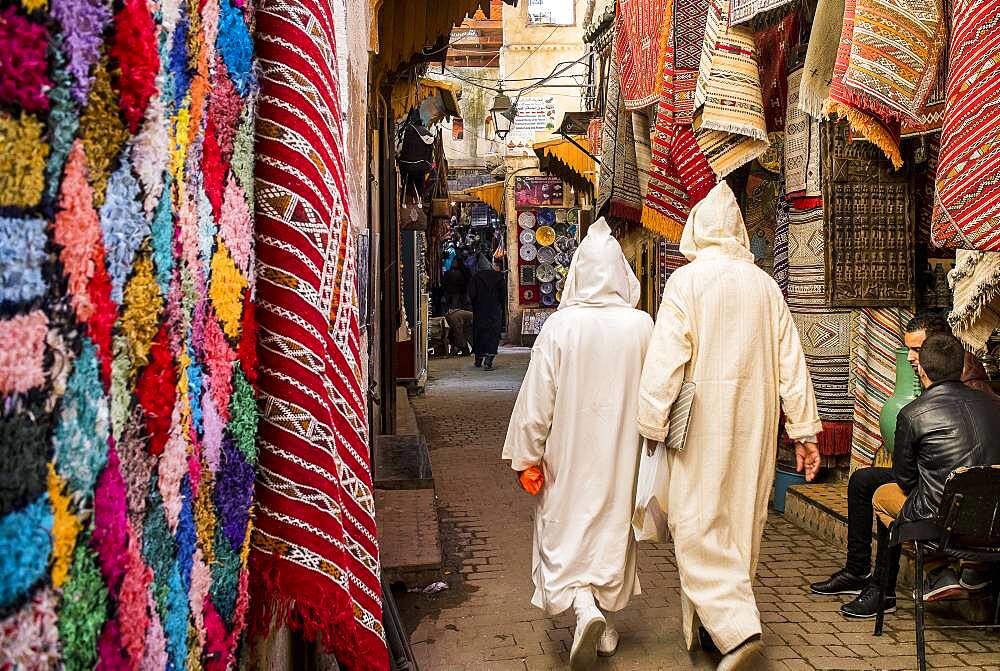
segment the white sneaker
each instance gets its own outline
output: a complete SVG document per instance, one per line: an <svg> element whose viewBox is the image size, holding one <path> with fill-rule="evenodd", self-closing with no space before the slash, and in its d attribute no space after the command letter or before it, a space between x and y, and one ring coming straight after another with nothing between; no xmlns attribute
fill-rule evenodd
<svg viewBox="0 0 1000 671"><path fill-rule="evenodd" d="M606 628L606 620L595 604L592 592L588 589L581 589L576 592L573 606L577 616L577 622L570 657L570 665L571 671L585 671L596 661L597 645Z"/></svg>
<svg viewBox="0 0 1000 671"><path fill-rule="evenodd" d="M603 657L609 657L614 655L617 649L619 641L619 634L615 627L610 613L605 613L606 627L597 644L597 655Z"/></svg>

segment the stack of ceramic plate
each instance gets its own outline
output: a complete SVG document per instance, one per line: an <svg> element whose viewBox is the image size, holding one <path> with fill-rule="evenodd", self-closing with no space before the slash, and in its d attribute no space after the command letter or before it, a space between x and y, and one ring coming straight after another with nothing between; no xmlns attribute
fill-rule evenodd
<svg viewBox="0 0 1000 671"><path fill-rule="evenodd" d="M537 249L535 245L531 244L525 244L521 246L519 255L521 259L527 262L535 261L537 254Z"/></svg>
<svg viewBox="0 0 1000 671"><path fill-rule="evenodd" d="M546 264L551 264L555 261L557 254L554 248L550 246L538 248L536 256L539 263Z"/></svg>
<svg viewBox="0 0 1000 671"><path fill-rule="evenodd" d="M552 265L543 263L538 266L536 270L536 280L541 283L554 281L556 278L556 271Z"/></svg>
<svg viewBox="0 0 1000 671"><path fill-rule="evenodd" d="M518 224L521 228L530 229L534 227L536 223L536 218L534 212L530 211L522 211L518 216Z"/></svg>

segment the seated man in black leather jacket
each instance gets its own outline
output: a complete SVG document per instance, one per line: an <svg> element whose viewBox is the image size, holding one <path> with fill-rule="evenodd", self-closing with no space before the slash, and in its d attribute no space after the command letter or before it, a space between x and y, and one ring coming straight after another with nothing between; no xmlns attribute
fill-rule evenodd
<svg viewBox="0 0 1000 671"><path fill-rule="evenodd" d="M887 526L897 519L908 522L934 518L937 514L946 479L958 467L1000 464L1000 402L997 398L966 387L961 381L965 353L959 340L951 335L938 334L927 337L919 356L918 375L926 391L900 411L897 421L893 459L893 482L879 487L873 498L874 511ZM855 600L841 607L842 614L853 617L869 617L877 611L876 584L881 571L889 570L886 611L895 610L895 583L899 565L899 545L877 560L873 582Z"/></svg>

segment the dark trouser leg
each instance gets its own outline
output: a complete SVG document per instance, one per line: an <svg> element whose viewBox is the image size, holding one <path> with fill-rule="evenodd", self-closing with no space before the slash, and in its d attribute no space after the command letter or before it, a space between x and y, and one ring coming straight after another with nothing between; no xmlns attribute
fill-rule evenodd
<svg viewBox="0 0 1000 671"><path fill-rule="evenodd" d="M871 568L871 549L873 512L872 497L879 487L893 481L892 470L887 468L873 468L860 469L851 476L848 486L848 541L846 570L857 576L867 576Z"/></svg>

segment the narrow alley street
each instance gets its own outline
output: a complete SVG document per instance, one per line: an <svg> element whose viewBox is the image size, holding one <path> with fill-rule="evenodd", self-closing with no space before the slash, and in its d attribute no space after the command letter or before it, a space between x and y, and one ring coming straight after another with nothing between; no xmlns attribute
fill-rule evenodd
<svg viewBox="0 0 1000 671"><path fill-rule="evenodd" d="M448 590L432 595L414 593L398 595L400 609L422 671L498 671L566 668L573 629L571 613L552 618L529 605L532 498L516 486L514 475L499 458L509 416L529 358L528 350L503 350L494 372L475 370L470 358L432 359L427 393L412 400L418 420L429 443L435 479ZM772 512L765 534L756 596L764 620L769 670L854 669L916 669L912 608L901 592L899 613L889 616L885 637L872 637L872 621L847 621L838 613L839 599L810 597L805 585L839 568L844 550L824 544ZM643 591L617 619L623 637L616 657L599 661L596 669L637 670L670 669L713 669L717 660L702 652L685 652L679 625L678 576L671 545L644 544L640 546L640 575ZM930 631L928 635L928 665L935 669L1000 669L1000 637L981 632L953 633Z"/></svg>

